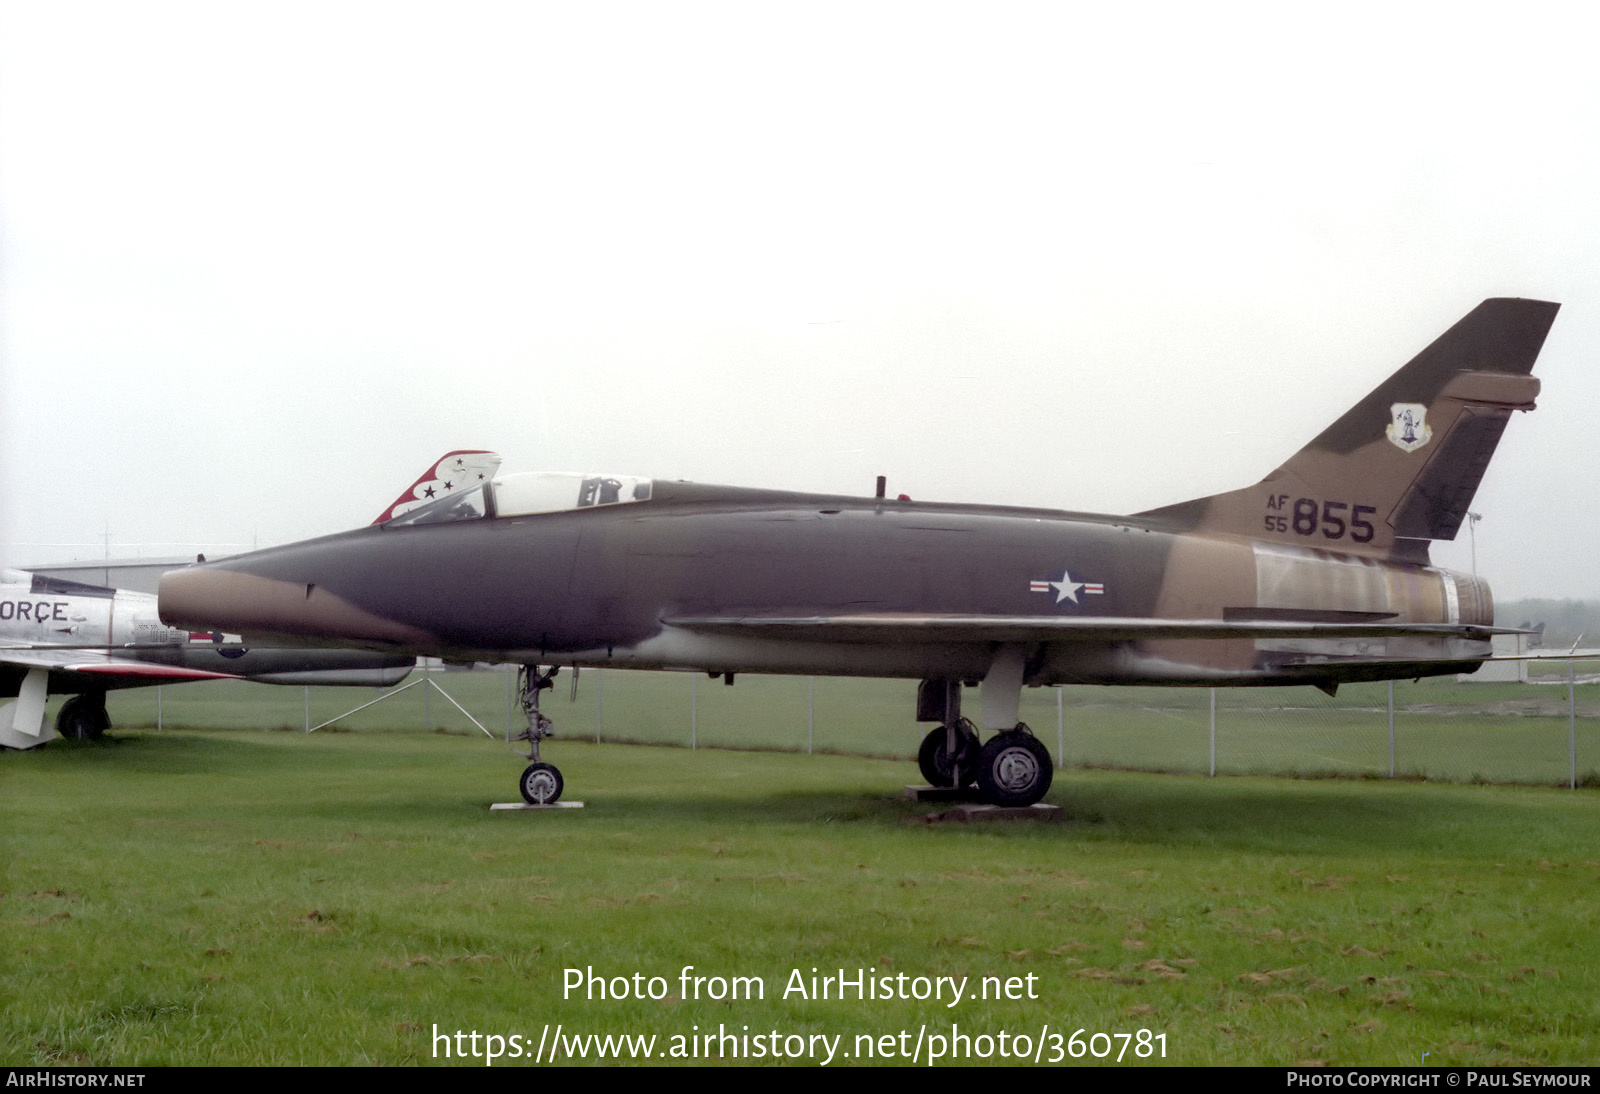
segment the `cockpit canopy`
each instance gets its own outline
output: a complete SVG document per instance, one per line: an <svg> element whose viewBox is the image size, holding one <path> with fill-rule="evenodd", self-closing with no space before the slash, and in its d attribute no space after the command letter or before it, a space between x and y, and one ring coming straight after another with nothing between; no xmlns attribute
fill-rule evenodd
<svg viewBox="0 0 1600 1094"><path fill-rule="evenodd" d="M410 511L386 523L384 527L450 522L491 517L511 517L567 511L650 500L653 479L634 476L568 472L526 472L502 477L444 497Z"/></svg>

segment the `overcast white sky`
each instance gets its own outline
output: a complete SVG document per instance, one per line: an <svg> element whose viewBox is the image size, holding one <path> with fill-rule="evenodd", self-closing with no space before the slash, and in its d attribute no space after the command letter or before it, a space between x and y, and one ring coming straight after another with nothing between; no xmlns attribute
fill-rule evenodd
<svg viewBox="0 0 1600 1094"><path fill-rule="evenodd" d="M1540 362L1541 409L1513 422L1478 499L1478 567L1500 596L1600 597L1600 509L1592 493L1600 440L1600 98L1590 14L1580 4L578 3L0 3L0 561L27 563L117 555L158 555L283 542L366 523L434 458L457 446L499 450L506 470L583 469L869 495L876 473L913 497L1129 512L1255 482L1485 296L1532 296L1565 304ZM1435 559L1469 569L1466 535Z"/></svg>

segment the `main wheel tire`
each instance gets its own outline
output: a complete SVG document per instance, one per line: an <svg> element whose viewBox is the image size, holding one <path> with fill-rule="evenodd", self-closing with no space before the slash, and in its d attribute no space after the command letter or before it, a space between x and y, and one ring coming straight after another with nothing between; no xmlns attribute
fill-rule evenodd
<svg viewBox="0 0 1600 1094"><path fill-rule="evenodd" d="M96 703L81 695L68 699L63 705L56 716L56 731L62 738L76 740L99 740L110 727L110 720L103 703Z"/></svg>
<svg viewBox="0 0 1600 1094"><path fill-rule="evenodd" d="M555 766L541 762L531 764L525 769L519 781L520 792L527 803L535 805L545 805L552 804L559 800L564 786L563 777Z"/></svg>
<svg viewBox="0 0 1600 1094"><path fill-rule="evenodd" d="M977 775L979 788L987 801L997 805L1017 807L1032 805L1041 799L1049 789L1053 776L1053 764L1047 749L1030 733L1020 729L1000 733L983 746L978 757Z"/></svg>
<svg viewBox="0 0 1600 1094"><path fill-rule="evenodd" d="M949 787L955 785L955 769L959 766L962 784L970 786L974 782L979 751L978 734L964 721L957 726L957 752L954 763L948 750L948 728L942 725L928 732L919 747L918 762L921 773L930 786Z"/></svg>

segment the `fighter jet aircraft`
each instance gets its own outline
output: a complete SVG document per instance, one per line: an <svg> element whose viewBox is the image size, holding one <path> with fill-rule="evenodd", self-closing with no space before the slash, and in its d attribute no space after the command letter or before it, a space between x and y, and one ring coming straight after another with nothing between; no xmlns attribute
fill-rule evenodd
<svg viewBox="0 0 1600 1094"><path fill-rule="evenodd" d="M539 743L552 729L537 700L561 665L699 670L731 680L739 671L920 679L916 719L938 724L924 739L918 762L929 783L976 786L992 803L1033 804L1053 778L1050 754L1017 719L1021 687L1052 684L1313 685L1331 692L1341 683L1469 672L1489 657L1493 602L1483 581L1429 565L1429 540L1454 538L1512 411L1532 409L1540 384L1530 373L1559 305L1522 299L1488 299L1255 486L1129 516L785 492L607 475L510 474L419 508L385 524L171 572L160 583L160 617L170 624L464 659L519 662L530 758L520 788L529 802L554 802L563 788L559 771L539 759ZM961 715L961 683L979 683L979 724Z"/></svg>
<svg viewBox="0 0 1600 1094"><path fill-rule="evenodd" d="M28 749L57 736L96 740L111 726L105 700L108 690L207 679L239 679L287 685L388 687L402 680L413 668L415 657L389 650L259 648L242 646L236 633L177 631L159 623L154 594L89 584L45 573L0 569L0 696L15 696L17 701L0 705L0 746ZM432 464L375 519L378 525L438 497L488 481L501 463L498 454L465 450L450 452ZM46 699L51 693L72 695L58 711L53 732L44 722Z"/></svg>

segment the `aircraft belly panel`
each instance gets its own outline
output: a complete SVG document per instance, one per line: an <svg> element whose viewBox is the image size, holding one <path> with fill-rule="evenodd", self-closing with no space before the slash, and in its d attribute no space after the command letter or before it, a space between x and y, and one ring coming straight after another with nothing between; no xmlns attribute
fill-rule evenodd
<svg viewBox="0 0 1600 1094"><path fill-rule="evenodd" d="M903 678L935 676L976 679L985 673L994 655L987 645L956 643L846 644L694 633L669 626L650 639L630 647L610 647L571 652L554 659L561 663L587 666L694 671Z"/></svg>
<svg viewBox="0 0 1600 1094"><path fill-rule="evenodd" d="M320 673L375 672L387 674L388 670L404 667L408 670L414 665L414 657L350 649L308 649L216 647L196 644L176 648L166 661L182 667L259 679L268 675Z"/></svg>

